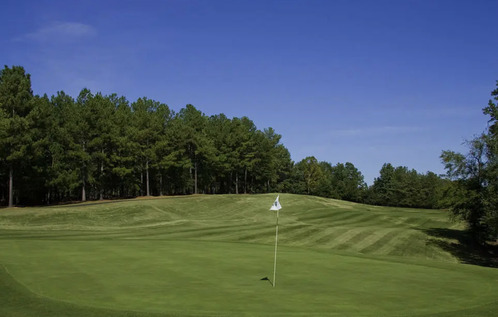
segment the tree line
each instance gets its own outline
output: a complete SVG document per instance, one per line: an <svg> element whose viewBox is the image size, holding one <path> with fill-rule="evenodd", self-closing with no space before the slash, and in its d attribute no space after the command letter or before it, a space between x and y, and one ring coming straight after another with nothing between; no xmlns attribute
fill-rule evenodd
<svg viewBox="0 0 498 317"><path fill-rule="evenodd" d="M11 68L5 66L0 75L0 151L1 202L8 205L23 204L39 204L78 200L82 201L109 198L175 194L216 193L243 193L273 190L290 166L290 154L280 142L281 137L271 128L258 130L252 121L246 117L229 119L223 114L207 117L191 104L175 113L165 104L143 97L130 104L124 97L94 93L84 88L76 99L60 91L54 96L34 96L31 89L30 77L22 67L15 66Z"/></svg>
<svg viewBox="0 0 498 317"><path fill-rule="evenodd" d="M175 113L166 104L144 97L130 103L126 98L115 94L107 95L83 89L75 99L61 91L51 97L33 95L30 76L21 66L5 67L0 74L0 205L27 205L155 195L241 193L284 192L313 195L381 205L432 208L444 206L443 194L448 181L433 173L421 174L406 167L394 167L386 162L380 171L380 175L370 187L365 184L363 174L351 163L337 163L319 162L313 155L296 163L291 160L290 153L281 142L281 136L271 128L259 130L248 117L228 118L223 114L207 116L190 104Z"/></svg>

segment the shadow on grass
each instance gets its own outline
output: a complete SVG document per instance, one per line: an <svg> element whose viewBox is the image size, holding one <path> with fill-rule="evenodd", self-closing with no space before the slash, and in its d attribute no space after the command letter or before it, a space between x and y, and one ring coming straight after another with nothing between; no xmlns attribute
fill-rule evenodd
<svg viewBox="0 0 498 317"><path fill-rule="evenodd" d="M429 237L429 243L438 247L450 253L457 258L463 263L481 266L498 268L498 244L480 244L475 241L469 232L462 230L443 228L432 228L423 230Z"/></svg>

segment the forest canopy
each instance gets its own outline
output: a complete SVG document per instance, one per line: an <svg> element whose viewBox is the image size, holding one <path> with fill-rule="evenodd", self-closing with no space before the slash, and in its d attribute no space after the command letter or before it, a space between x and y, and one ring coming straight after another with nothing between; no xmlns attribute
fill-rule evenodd
<svg viewBox="0 0 498 317"><path fill-rule="evenodd" d="M132 102L115 94L106 95L83 88L75 99L61 91L52 96L32 94L30 75L20 66L5 67L0 72L0 205L20 205L49 204L64 202L157 195L285 192L320 196L381 205L432 208L450 206L442 194L450 181L430 172L423 174L403 166L395 167L388 163L384 164L372 186L368 187L361 172L350 162L333 164L318 161L313 155L298 162L292 162L290 152L281 142L281 136L271 127L259 129L249 117L228 118L223 114L207 116L190 103L176 113L164 103L144 97Z"/></svg>

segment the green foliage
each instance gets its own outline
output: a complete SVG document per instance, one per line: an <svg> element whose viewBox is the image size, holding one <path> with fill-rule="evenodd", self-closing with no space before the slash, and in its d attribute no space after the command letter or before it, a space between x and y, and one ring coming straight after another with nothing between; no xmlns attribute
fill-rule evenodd
<svg viewBox="0 0 498 317"><path fill-rule="evenodd" d="M290 172L288 178L284 183L285 187L285 191L298 194L307 194L358 202L363 202L366 191L367 187L362 174L352 163L348 162L344 164L340 163L334 166L327 162L318 162L315 157L307 157L290 168Z"/></svg>
<svg viewBox="0 0 498 317"><path fill-rule="evenodd" d="M498 131L498 110L496 102L498 98L498 88L490 92L494 100L489 100L488 106L483 109L483 113L490 116L487 131L480 136L466 143L470 151L465 155L451 151L443 151L441 158L447 171L448 179L452 180L452 194L446 196L447 204L455 217L464 220L475 238L481 242L491 239L498 239Z"/></svg>
<svg viewBox="0 0 498 317"><path fill-rule="evenodd" d="M130 130L130 141L134 143L134 147L136 151L136 161L140 163L137 171L141 176L140 184L142 188L141 195L151 196L151 177L153 180L158 173L162 173L161 166L161 160L157 155L165 135L168 124L170 120L170 111L167 105L161 103L144 97L139 99L131 105L132 113L132 119L131 117L132 126Z"/></svg>
<svg viewBox="0 0 498 317"><path fill-rule="evenodd" d="M295 165L298 170L300 175L302 175L302 181L304 182L304 186L306 194L310 195L314 195L318 193L319 186L320 182L323 177L323 173L317 160L315 157L311 156L312 157L307 157L302 160Z"/></svg>
<svg viewBox="0 0 498 317"><path fill-rule="evenodd" d="M14 179L22 184L23 179L25 180L28 175L27 173L30 167L31 153L30 148L32 141L31 127L32 125L29 115L33 106L30 75L25 73L24 67L18 66L14 66L10 68L6 66L0 72L0 107L3 119L2 127L4 137L0 139L0 156L6 167L5 174L9 174L8 203L11 207L14 203L14 199L19 199L19 197L14 197L13 186Z"/></svg>
<svg viewBox="0 0 498 317"><path fill-rule="evenodd" d="M363 197L365 193L366 187L363 176L359 170L352 164L352 163L348 162L344 164L339 163L334 167L332 169L332 186L335 190L336 198L350 201L354 201L358 202L363 201Z"/></svg>
<svg viewBox="0 0 498 317"><path fill-rule="evenodd" d="M389 206L411 207L424 208L436 208L441 207L440 203L441 199L441 192L446 184L440 177L433 173L421 174L414 170L410 170L406 167L402 166L394 168L390 163L385 163L380 171L380 176L374 180L373 185L369 188L366 201L373 204Z"/></svg>
<svg viewBox="0 0 498 317"><path fill-rule="evenodd" d="M228 119L223 114L209 118L192 105L188 105L175 114L165 104L143 97L130 104L125 98L114 94L106 96L83 88L76 100L61 91L51 98L30 95L29 78L21 67L3 70L0 91L4 93L0 110L0 204L6 204L7 182L10 170L14 170L15 184L15 199L23 204L36 204L80 200L172 194L262 192L276 188L286 176L291 165L290 154L279 142L281 137L272 129L259 130L248 117ZM20 104L26 101L28 105Z"/></svg>
<svg viewBox="0 0 498 317"><path fill-rule="evenodd" d="M54 96L32 96L30 77L22 67L15 66L1 70L0 83L0 204L6 204L9 191L8 180L14 180L13 198L20 204L39 204L69 201L171 194L284 192L322 196L358 202L366 201L383 205L423 207L437 207L440 193L439 177L433 175L422 176L405 168L393 168L392 175L384 168L373 186L368 190L361 173L352 163L339 163L334 166L327 162L320 162L312 155L294 164L288 150L281 142L282 136L272 128L258 129L252 120L246 117L228 118L223 114L208 117L189 103L176 114L167 105L143 96L130 104L124 97L91 92L85 87L75 99L61 91ZM487 111L494 114L495 109L492 103Z"/></svg>
<svg viewBox="0 0 498 317"><path fill-rule="evenodd" d="M14 66L10 68L6 66L0 72L0 106L7 114L11 118L15 116L26 117L31 110L32 106L31 99L33 95L31 88L30 74L25 73L24 67L18 66Z"/></svg>

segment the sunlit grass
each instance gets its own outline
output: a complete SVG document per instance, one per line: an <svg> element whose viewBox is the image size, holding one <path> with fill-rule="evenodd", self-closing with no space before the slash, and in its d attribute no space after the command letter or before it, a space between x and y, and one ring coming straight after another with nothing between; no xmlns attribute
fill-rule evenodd
<svg viewBox="0 0 498 317"><path fill-rule="evenodd" d="M276 195L232 195L210 196L199 195L37 208L0 209L0 263L5 269L0 269L0 288L6 296L0 297L0 315L39 316L65 315L70 316L98 315L103 316L263 315L276 316L298 315L303 316L397 316L402 315L447 316L489 316L489 311L497 311L498 271L494 269L460 264L457 256L441 248L435 241L451 239L431 236L431 230L459 230L461 225L449 222L445 211L377 207L307 196L281 195L277 288L260 278L267 276L272 277L275 214L268 210Z"/></svg>

